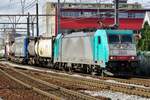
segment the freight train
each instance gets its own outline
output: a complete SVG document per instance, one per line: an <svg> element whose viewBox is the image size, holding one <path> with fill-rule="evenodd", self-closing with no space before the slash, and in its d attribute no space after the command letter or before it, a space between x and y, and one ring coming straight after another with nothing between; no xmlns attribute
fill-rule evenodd
<svg viewBox="0 0 150 100"><path fill-rule="evenodd" d="M116 67L111 65L113 65L119 63L123 64L124 63L137 63L138 61L136 53L136 48L134 42L133 35L133 31L129 30L105 30L99 29L94 32L76 32L69 34L59 34L55 37L45 38L47 37L33 37L24 37L16 38L14 42L10 44L10 43L6 45L6 52L8 60L26 64L39 65L49 65L49 67L59 69L63 69L71 71L73 70L78 71L82 71L88 73L96 73L100 74L104 72L108 71L112 73L116 71ZM120 66L119 64L119 67L127 67L125 66ZM132 66L127 66L130 67Z"/></svg>

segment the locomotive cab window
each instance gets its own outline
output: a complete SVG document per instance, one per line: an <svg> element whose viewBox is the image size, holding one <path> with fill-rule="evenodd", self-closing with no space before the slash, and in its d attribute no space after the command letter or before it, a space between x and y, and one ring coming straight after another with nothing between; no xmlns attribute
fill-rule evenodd
<svg viewBox="0 0 150 100"><path fill-rule="evenodd" d="M119 35L115 35L111 34L109 36L108 34L109 43L111 44L115 43L119 43L120 42Z"/></svg>
<svg viewBox="0 0 150 100"><path fill-rule="evenodd" d="M101 38L102 37L98 36L98 44L101 44Z"/></svg>
<svg viewBox="0 0 150 100"><path fill-rule="evenodd" d="M122 35L121 38L121 43L132 43L132 36L130 35Z"/></svg>

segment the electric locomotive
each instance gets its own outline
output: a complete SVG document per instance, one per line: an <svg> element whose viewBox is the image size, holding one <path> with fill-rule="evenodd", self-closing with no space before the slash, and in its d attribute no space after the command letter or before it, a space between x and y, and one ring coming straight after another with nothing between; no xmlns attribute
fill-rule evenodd
<svg viewBox="0 0 150 100"><path fill-rule="evenodd" d="M134 34L132 30L107 30L108 41L109 45L109 52L110 50L109 57L108 70L112 72L129 72L127 71L133 72L135 71L137 66L138 66L138 59L136 50L136 46L134 38Z"/></svg>
<svg viewBox="0 0 150 100"><path fill-rule="evenodd" d="M106 68L106 64L108 61L109 55L109 51L108 44L107 35L105 30L98 30L95 32L76 32L71 34L65 35L59 34L56 38L54 48L54 62L57 66L62 67L68 67L69 69L76 70L81 70L87 73L102 73Z"/></svg>

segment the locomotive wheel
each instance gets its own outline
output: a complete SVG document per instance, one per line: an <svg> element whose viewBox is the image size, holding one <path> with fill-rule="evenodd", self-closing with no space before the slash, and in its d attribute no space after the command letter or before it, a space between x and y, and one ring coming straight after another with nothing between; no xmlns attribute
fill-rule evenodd
<svg viewBox="0 0 150 100"><path fill-rule="evenodd" d="M89 72L89 66L87 65L83 65L83 69L82 67L84 73L88 74Z"/></svg>
<svg viewBox="0 0 150 100"><path fill-rule="evenodd" d="M93 65L91 65L90 67L90 71L89 69L91 75L93 75L93 77L96 73L96 69L94 68L97 68Z"/></svg>

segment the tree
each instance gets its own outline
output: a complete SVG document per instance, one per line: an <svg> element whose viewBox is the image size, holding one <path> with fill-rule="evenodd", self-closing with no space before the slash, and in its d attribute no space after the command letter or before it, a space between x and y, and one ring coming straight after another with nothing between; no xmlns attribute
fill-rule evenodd
<svg viewBox="0 0 150 100"><path fill-rule="evenodd" d="M142 35L142 40L141 38L138 42L138 46L137 44L139 50L146 51L150 51L150 27L147 21L144 25L144 27L141 31Z"/></svg>

